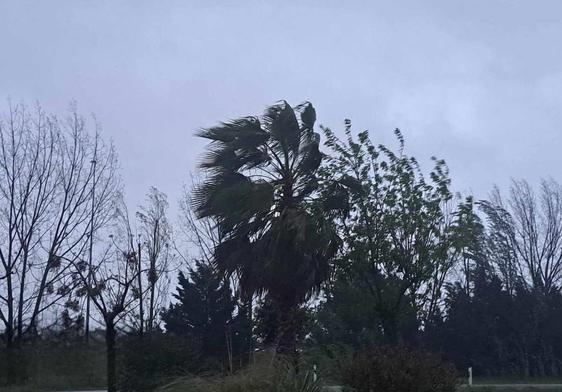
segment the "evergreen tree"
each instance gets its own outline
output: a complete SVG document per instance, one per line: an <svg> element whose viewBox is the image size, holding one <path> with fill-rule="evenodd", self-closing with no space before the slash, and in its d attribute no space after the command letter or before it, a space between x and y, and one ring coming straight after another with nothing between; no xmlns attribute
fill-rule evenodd
<svg viewBox="0 0 562 392"><path fill-rule="evenodd" d="M173 296L178 302L170 305L168 309L163 312L162 316L167 332L186 337L200 348L200 354L204 357L219 359L224 359L233 326L235 322L234 312L236 303L229 282L218 275L212 265L197 261L194 268L189 269L188 277L183 272L179 272L177 291Z"/></svg>

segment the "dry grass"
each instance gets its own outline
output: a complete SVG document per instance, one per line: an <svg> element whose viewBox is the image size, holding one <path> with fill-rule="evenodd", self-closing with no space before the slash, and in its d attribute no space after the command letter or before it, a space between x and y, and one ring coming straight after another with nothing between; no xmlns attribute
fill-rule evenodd
<svg viewBox="0 0 562 392"><path fill-rule="evenodd" d="M160 392L319 392L322 390L321 383L313 381L313 376L311 372L304 369L296 373L292 367L283 362L279 362L273 365L266 361L262 361L261 364L256 365L230 376L222 377L187 377L179 379L159 389Z"/></svg>

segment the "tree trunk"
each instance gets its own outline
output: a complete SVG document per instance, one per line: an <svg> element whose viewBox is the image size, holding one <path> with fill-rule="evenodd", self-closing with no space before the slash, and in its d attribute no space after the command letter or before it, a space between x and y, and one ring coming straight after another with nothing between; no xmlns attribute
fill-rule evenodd
<svg viewBox="0 0 562 392"><path fill-rule="evenodd" d="M141 247L140 240L137 245L138 249L137 256L138 254L138 274L139 298L139 323L140 327L139 332L140 337L142 338L144 334L144 322L145 324L144 317L143 300L142 277L142 273L141 275L142 268Z"/></svg>
<svg viewBox="0 0 562 392"><path fill-rule="evenodd" d="M231 375L233 374L233 354L232 337L232 333L229 325L225 330L225 339L226 347L228 362L228 374Z"/></svg>
<svg viewBox="0 0 562 392"><path fill-rule="evenodd" d="M148 326L147 330L150 335L152 333L155 316L155 287L157 279L156 264L155 266L156 260L151 258L150 265L149 279L150 281L150 294L149 313Z"/></svg>
<svg viewBox="0 0 562 392"><path fill-rule="evenodd" d="M5 327L4 338L6 343L7 365L6 371L7 373L7 385L14 385L17 380L16 373L17 369L16 360L17 355L16 354L14 344L14 311L11 274L7 274L7 278L8 294L7 292L8 302L8 312L7 322L5 322Z"/></svg>
<svg viewBox="0 0 562 392"><path fill-rule="evenodd" d="M246 305L248 327L247 336L247 364L251 364L253 357L254 348L253 345L253 296L251 295Z"/></svg>
<svg viewBox="0 0 562 392"><path fill-rule="evenodd" d="M114 322L114 320L110 320L106 322L106 331L105 336L106 344L107 366L107 378L108 392L117 392L117 382L116 359L116 332Z"/></svg>
<svg viewBox="0 0 562 392"><path fill-rule="evenodd" d="M27 247L24 249L22 269L22 273L20 285L20 289L18 306L17 325L17 339L21 341L23 334L23 323L24 303L24 299L25 287L29 253Z"/></svg>
<svg viewBox="0 0 562 392"><path fill-rule="evenodd" d="M45 292L48 277L51 269L50 265L52 258L56 256L53 249L51 249L48 255L47 264L43 272L42 271L42 276L38 290L37 296L35 300L35 303L27 331L31 330L35 326L36 319L40 312L40 309Z"/></svg>
<svg viewBox="0 0 562 392"><path fill-rule="evenodd" d="M16 374L18 368L17 363L17 357L16 348L14 344L13 333L13 328L7 328L6 333L5 331L6 345L7 364L6 371L6 381L7 385L14 385L18 382Z"/></svg>
<svg viewBox="0 0 562 392"><path fill-rule="evenodd" d="M397 321L398 316L393 312L384 312L388 314L381 314L381 320L384 336L388 344L395 345L402 341L402 337L398 320Z"/></svg>
<svg viewBox="0 0 562 392"><path fill-rule="evenodd" d="M283 304L277 307L280 311L279 320L279 324L276 348L276 353L283 356L295 358L297 353L296 349L297 333L296 314L299 308L295 306L290 306Z"/></svg>

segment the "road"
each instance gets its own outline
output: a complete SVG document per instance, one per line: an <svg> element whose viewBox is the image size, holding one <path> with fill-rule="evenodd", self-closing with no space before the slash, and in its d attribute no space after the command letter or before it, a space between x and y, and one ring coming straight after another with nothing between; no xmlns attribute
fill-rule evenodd
<svg viewBox="0 0 562 392"><path fill-rule="evenodd" d="M477 390L487 388L498 389L505 390L503 389L518 390L527 390L531 389L536 390L536 389L547 390L555 389L556 390L562 390L562 384L476 384L471 387L467 385L463 385L458 389L463 390Z"/></svg>

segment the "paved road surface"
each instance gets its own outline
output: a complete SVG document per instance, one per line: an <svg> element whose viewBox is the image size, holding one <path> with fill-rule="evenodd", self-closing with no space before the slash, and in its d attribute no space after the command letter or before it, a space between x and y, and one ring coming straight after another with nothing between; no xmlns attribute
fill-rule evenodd
<svg viewBox="0 0 562 392"><path fill-rule="evenodd" d="M462 385L458 388L464 391L469 390L478 390L484 388L502 389L519 390L532 388L533 389L540 389L544 390L555 389L562 389L562 384L477 384L469 388L468 385ZM324 387L324 392L338 392L342 391L342 387L336 386L332 386L330 387ZM88 391L66 391L69 392L107 392L103 390L90 390Z"/></svg>
<svg viewBox="0 0 562 392"><path fill-rule="evenodd" d="M461 385L459 389L462 391L466 391L473 390L477 391L481 389L487 388L491 388L494 390L503 390L507 389L516 391L521 390L535 389L546 390L556 389L558 390L562 389L562 384L477 384L472 386L472 388L468 387L468 385ZM336 386L326 387L324 389L325 392L338 392L342 391L342 387Z"/></svg>
<svg viewBox="0 0 562 392"><path fill-rule="evenodd" d="M472 389L477 390L482 388L505 389L515 390L528 389L530 388L535 389L542 389L546 390L551 389L562 389L562 384L475 384L471 388L466 385L462 385L459 389L466 390Z"/></svg>

